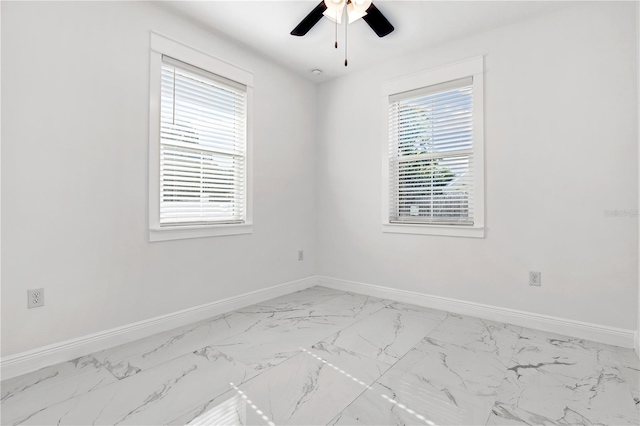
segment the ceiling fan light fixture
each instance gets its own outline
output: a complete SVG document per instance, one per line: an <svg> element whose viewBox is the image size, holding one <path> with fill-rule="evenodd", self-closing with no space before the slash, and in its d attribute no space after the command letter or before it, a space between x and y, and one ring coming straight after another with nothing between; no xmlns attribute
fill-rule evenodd
<svg viewBox="0 0 640 426"><path fill-rule="evenodd" d="M371 6L372 2L372 0L351 0L350 4L353 6L354 10L358 12L362 12L366 14L367 9Z"/></svg>
<svg viewBox="0 0 640 426"><path fill-rule="evenodd" d="M335 14L335 12L341 12L344 7L346 3L346 0L324 0L325 6L327 7L327 11L329 11Z"/></svg>
<svg viewBox="0 0 640 426"><path fill-rule="evenodd" d="M342 17L344 8L346 4L346 0L324 0L324 3L327 9L323 13L323 15L332 21L341 24Z"/></svg>
<svg viewBox="0 0 640 426"><path fill-rule="evenodd" d="M324 16L333 22L338 22L336 23L341 24L342 18L342 13L341 11L336 13L335 11L331 11L327 9L323 13Z"/></svg>
<svg viewBox="0 0 640 426"><path fill-rule="evenodd" d="M349 23L350 24L359 19L367 15L366 10L362 11L356 9L353 3L354 2L352 2L347 5L348 24Z"/></svg>

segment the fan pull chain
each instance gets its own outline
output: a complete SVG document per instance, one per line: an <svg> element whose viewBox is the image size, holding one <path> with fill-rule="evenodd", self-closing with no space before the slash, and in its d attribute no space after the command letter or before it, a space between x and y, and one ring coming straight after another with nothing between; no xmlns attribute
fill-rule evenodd
<svg viewBox="0 0 640 426"><path fill-rule="evenodd" d="M337 50L338 46L338 18L338 13L336 10L335 28L335 42L334 46Z"/></svg>
<svg viewBox="0 0 640 426"><path fill-rule="evenodd" d="M347 44L348 34L348 26L349 22L348 21L348 16L346 20L345 18L345 58L344 65L345 67L348 66L347 54L347 50L348 42Z"/></svg>

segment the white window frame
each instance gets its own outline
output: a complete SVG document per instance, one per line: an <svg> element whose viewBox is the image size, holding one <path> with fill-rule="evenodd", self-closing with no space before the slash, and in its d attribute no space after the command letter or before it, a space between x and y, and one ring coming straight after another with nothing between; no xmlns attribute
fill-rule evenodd
<svg viewBox="0 0 640 426"><path fill-rule="evenodd" d="M150 242L159 241L253 233L253 133L252 129L253 119L252 109L253 105L253 74L250 72L203 52L151 31L150 54L150 96L149 119L149 238ZM160 226L160 115L162 55L167 56L193 66L242 84L247 87L247 115L246 168L246 221L240 224L228 224Z"/></svg>
<svg viewBox="0 0 640 426"><path fill-rule="evenodd" d="M484 87L483 70L483 57L478 57L426 71L389 80L383 83L381 100L382 120L382 136L381 140L382 164L382 231L389 233L416 234L484 238L485 234L484 177L484 118L483 111L484 107L483 92ZM390 204L389 137L389 96L468 77L473 77L473 140L474 174L474 198L475 202L474 221L473 226L458 225L414 224L392 223L389 219Z"/></svg>

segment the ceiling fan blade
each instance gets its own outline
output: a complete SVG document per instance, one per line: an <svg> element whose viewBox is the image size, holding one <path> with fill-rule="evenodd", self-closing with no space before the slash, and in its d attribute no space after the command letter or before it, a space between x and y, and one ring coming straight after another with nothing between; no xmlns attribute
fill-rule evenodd
<svg viewBox="0 0 640 426"><path fill-rule="evenodd" d="M373 4L366 10L367 14L362 18L371 28L379 37L383 37L389 34L394 31L394 28L390 22L385 18L377 7Z"/></svg>
<svg viewBox="0 0 640 426"><path fill-rule="evenodd" d="M322 0L291 32L290 34L296 36L303 36L314 26L318 23L323 16L323 12L328 8Z"/></svg>

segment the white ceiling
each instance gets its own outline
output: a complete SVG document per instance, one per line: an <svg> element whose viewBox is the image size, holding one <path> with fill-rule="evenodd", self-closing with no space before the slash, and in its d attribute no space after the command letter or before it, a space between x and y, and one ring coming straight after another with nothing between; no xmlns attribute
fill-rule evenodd
<svg viewBox="0 0 640 426"><path fill-rule="evenodd" d="M256 1L236 1L167 1L165 5L271 58L282 65L312 81L321 82L378 63L419 50L432 45L443 43L537 16L567 6L567 2L553 1L414 1L379 0L373 2L394 26L396 31L383 38L379 38L362 19L352 23L348 29L349 67L344 67L344 26L339 28L339 49L333 48L335 25L325 17L303 37L294 37L288 33L318 4L320 0ZM315 68L323 70L322 76L314 76L310 71Z"/></svg>

